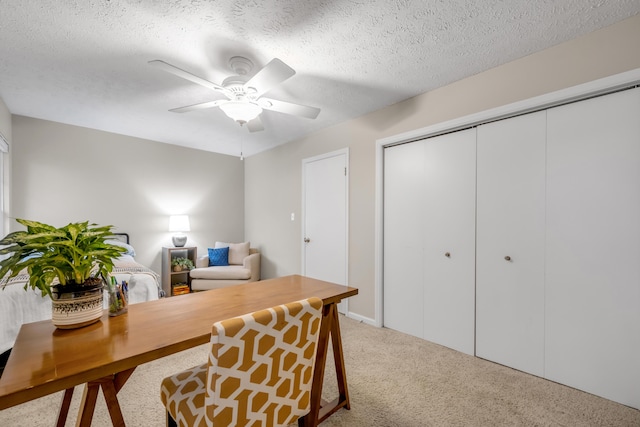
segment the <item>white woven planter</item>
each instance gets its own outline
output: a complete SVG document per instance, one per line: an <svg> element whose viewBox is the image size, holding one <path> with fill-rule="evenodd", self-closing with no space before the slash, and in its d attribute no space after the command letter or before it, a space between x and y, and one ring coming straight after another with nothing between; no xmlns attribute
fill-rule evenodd
<svg viewBox="0 0 640 427"><path fill-rule="evenodd" d="M53 293L57 298L52 299L52 319L53 323L57 328L64 329L71 329L78 328L92 324L99 320L103 313L103 291L102 286L96 287L80 292L64 292L57 294Z"/></svg>

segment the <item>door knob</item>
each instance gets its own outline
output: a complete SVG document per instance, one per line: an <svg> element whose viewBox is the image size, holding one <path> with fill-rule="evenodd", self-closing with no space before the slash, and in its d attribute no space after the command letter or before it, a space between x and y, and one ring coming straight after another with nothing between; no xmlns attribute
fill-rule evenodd
<svg viewBox="0 0 640 427"><path fill-rule="evenodd" d="M511 257L510 256L506 256L503 258L507 261L511 261Z"/></svg>
<svg viewBox="0 0 640 427"><path fill-rule="evenodd" d="M450 252L447 252L443 255L446 255L444 256L450 258L451 256Z"/></svg>
<svg viewBox="0 0 640 427"><path fill-rule="evenodd" d="M309 243L310 241L311 240L307 237L305 237L304 240L305 243Z"/></svg>

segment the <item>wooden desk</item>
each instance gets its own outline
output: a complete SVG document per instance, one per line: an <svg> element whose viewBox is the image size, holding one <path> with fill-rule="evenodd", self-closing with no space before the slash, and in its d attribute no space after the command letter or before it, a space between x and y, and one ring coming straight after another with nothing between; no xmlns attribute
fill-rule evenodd
<svg viewBox="0 0 640 427"><path fill-rule="evenodd" d="M303 420L305 425L315 426L341 407L349 408L349 402L336 304L343 299L358 294L358 289L295 275L131 305L127 314L111 318L106 311L101 321L83 328L71 330L57 330L50 321L30 323L22 326L0 382L0 410L66 389L57 423L64 426L74 386L86 383L77 426L90 426L99 388L102 388L114 427L125 425L116 395L138 365L209 342L212 324L218 321L277 305L316 296L323 300L324 305L311 398L311 413ZM321 403L322 383L330 335L332 340L339 393L338 398L329 404Z"/></svg>

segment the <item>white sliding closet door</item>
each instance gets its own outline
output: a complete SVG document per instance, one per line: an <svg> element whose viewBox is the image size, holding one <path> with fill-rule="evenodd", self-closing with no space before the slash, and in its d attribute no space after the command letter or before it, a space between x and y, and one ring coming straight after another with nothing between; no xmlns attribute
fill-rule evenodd
<svg viewBox="0 0 640 427"><path fill-rule="evenodd" d="M544 265L546 112L542 111L499 121L478 127L477 151L477 235L476 318L476 355L542 377L544 369Z"/></svg>
<svg viewBox="0 0 640 427"><path fill-rule="evenodd" d="M476 164L476 129L470 129L428 139L424 141L425 176L422 188L424 199L424 213L421 219L424 228L422 237L424 242L424 338L431 341L471 355L474 355L475 279L475 186Z"/></svg>
<svg viewBox="0 0 640 427"><path fill-rule="evenodd" d="M640 409L640 89L633 89L548 110L546 290L546 378L563 383Z"/></svg>
<svg viewBox="0 0 640 427"><path fill-rule="evenodd" d="M475 128L385 149L384 220L384 286L383 309L385 326L473 355L474 351L475 221Z"/></svg>
<svg viewBox="0 0 640 427"><path fill-rule="evenodd" d="M424 281L422 265L423 255L423 220L422 216L424 203L422 193L424 178L424 142L416 142L385 148L384 155L384 265L383 318L384 326L418 337L423 338L423 285Z"/></svg>

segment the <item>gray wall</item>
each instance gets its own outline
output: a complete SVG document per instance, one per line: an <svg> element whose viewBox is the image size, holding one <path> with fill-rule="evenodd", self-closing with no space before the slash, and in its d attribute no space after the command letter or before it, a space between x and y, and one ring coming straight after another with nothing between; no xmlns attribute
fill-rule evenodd
<svg viewBox="0 0 640 427"><path fill-rule="evenodd" d="M0 132L9 142L11 139L11 133L12 135L11 126L11 115L4 101L0 97Z"/></svg>
<svg viewBox="0 0 640 427"><path fill-rule="evenodd" d="M11 203L10 185L11 173L11 157L12 153L11 150L7 153L2 155L3 193L2 205L0 208L2 211L2 215L0 219L2 222L0 229L0 234L4 236L6 230L9 230L9 215ZM7 143L11 146L12 134L11 114L3 100L0 97L0 132L4 137Z"/></svg>
<svg viewBox="0 0 640 427"><path fill-rule="evenodd" d="M244 241L244 164L236 157L222 155L84 128L20 116L13 116L12 169L12 218L24 218L61 226L71 222L88 220L102 225L110 224L116 226L118 231L129 233L139 261L157 272L161 270L161 246L171 246L171 234L168 230L168 218L170 214L189 214L191 225L187 245L198 246L198 255L205 255L207 248L217 241ZM15 222L11 221L11 230L21 227Z"/></svg>
<svg viewBox="0 0 640 427"><path fill-rule="evenodd" d="M301 272L301 227L299 221L291 222L288 215L295 211L298 219L301 209L301 165L302 159L346 147L350 148L350 186L349 285L359 288L359 295L350 299L349 309L352 314L365 320L373 319L376 299L375 290L375 185L376 175L375 156L376 140L504 105L640 67L637 42L640 38L640 15L580 38L523 58L364 116L321 131L302 139L246 159L246 176L245 199L246 212L245 227L248 238L261 243L264 257L263 277L270 277Z"/></svg>

